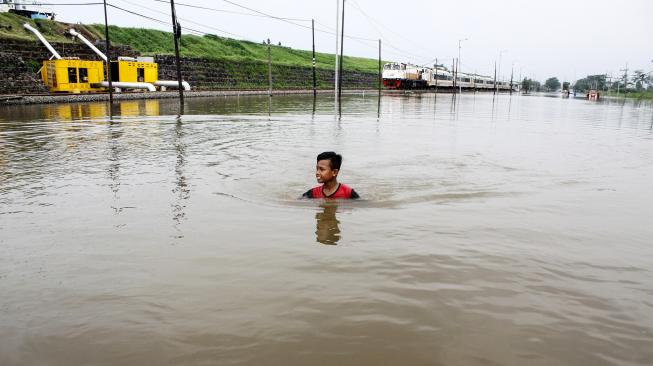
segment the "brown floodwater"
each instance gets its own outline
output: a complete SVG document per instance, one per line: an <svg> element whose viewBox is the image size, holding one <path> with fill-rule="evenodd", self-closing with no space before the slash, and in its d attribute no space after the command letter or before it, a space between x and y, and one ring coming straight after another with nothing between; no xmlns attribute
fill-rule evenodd
<svg viewBox="0 0 653 366"><path fill-rule="evenodd" d="M460 96L424 94L384 95L379 103L374 93L344 97L341 117L335 117L331 95L274 97L270 105L267 97L189 99L181 117L175 100L126 101L117 105L111 118L105 103L0 108L0 365L652 365L653 357L653 108L650 103L610 100L599 102L538 96L464 94ZM344 155L340 180L354 187L363 200L343 202L302 201L297 198L314 184L315 154L329 149Z"/></svg>

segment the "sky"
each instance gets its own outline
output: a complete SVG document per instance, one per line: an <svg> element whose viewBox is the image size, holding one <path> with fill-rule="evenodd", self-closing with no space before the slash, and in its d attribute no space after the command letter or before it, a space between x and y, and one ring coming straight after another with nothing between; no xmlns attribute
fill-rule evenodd
<svg viewBox="0 0 653 366"><path fill-rule="evenodd" d="M624 75L622 69L653 71L653 0L549 0L545 1L523 0L464 0L450 1L424 0L402 1L374 0L345 0L344 55L378 58L378 39L382 40L383 60L429 65L437 59L447 65L460 53L461 71L492 75L496 61L502 79L509 79L512 68L515 80L520 76L542 81L554 76L563 81L574 81L590 74ZM320 52L334 53L336 49L336 0L175 0L180 25L202 32L259 42L269 38L273 43L303 49L311 49L310 18L316 21L316 49ZM170 1L144 0L108 0L110 4L169 23L164 24L113 8L108 9L109 24L115 25L170 30ZM57 20L76 23L104 23L103 6L49 6L57 15ZM95 2L100 0L42 0L50 4ZM295 20L282 20L265 17L246 8L278 17ZM188 5L210 8L199 9Z"/></svg>

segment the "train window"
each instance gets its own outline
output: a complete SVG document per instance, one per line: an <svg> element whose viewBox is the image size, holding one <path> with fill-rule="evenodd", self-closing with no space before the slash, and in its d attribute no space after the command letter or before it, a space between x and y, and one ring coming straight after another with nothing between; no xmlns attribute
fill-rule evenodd
<svg viewBox="0 0 653 366"><path fill-rule="evenodd" d="M463 78L463 82L469 82L472 80L469 78Z"/></svg>
<svg viewBox="0 0 653 366"><path fill-rule="evenodd" d="M137 68L137 78L138 82L144 82L144 68Z"/></svg>
<svg viewBox="0 0 653 366"><path fill-rule="evenodd" d="M69 83L78 83L77 73L77 69L73 67L69 67L68 70L68 77Z"/></svg>
<svg viewBox="0 0 653 366"><path fill-rule="evenodd" d="M385 64L384 66L384 70L390 70L392 69L392 65L388 64Z"/></svg>
<svg viewBox="0 0 653 366"><path fill-rule="evenodd" d="M79 68L79 80L84 83L87 83L88 81L88 68Z"/></svg>

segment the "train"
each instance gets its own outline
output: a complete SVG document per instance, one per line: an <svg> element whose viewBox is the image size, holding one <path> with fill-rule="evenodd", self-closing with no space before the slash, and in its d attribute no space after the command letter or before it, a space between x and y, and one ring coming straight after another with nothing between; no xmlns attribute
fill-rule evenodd
<svg viewBox="0 0 653 366"><path fill-rule="evenodd" d="M420 66L408 63L403 63L391 62L384 65L382 74L383 86L389 89L433 89L438 88L447 89L460 88L468 90L479 90L518 91L518 83L508 81L496 80L492 77L488 76L460 72L456 73L441 65L435 65L431 67Z"/></svg>

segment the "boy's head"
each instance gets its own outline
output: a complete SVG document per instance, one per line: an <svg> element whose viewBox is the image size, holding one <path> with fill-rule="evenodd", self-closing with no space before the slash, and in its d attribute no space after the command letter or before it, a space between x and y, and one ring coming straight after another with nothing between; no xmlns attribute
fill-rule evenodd
<svg viewBox="0 0 653 366"><path fill-rule="evenodd" d="M325 183L336 179L340 169L342 161L342 156L333 152L322 152L317 157L316 172L316 176L318 183Z"/></svg>

